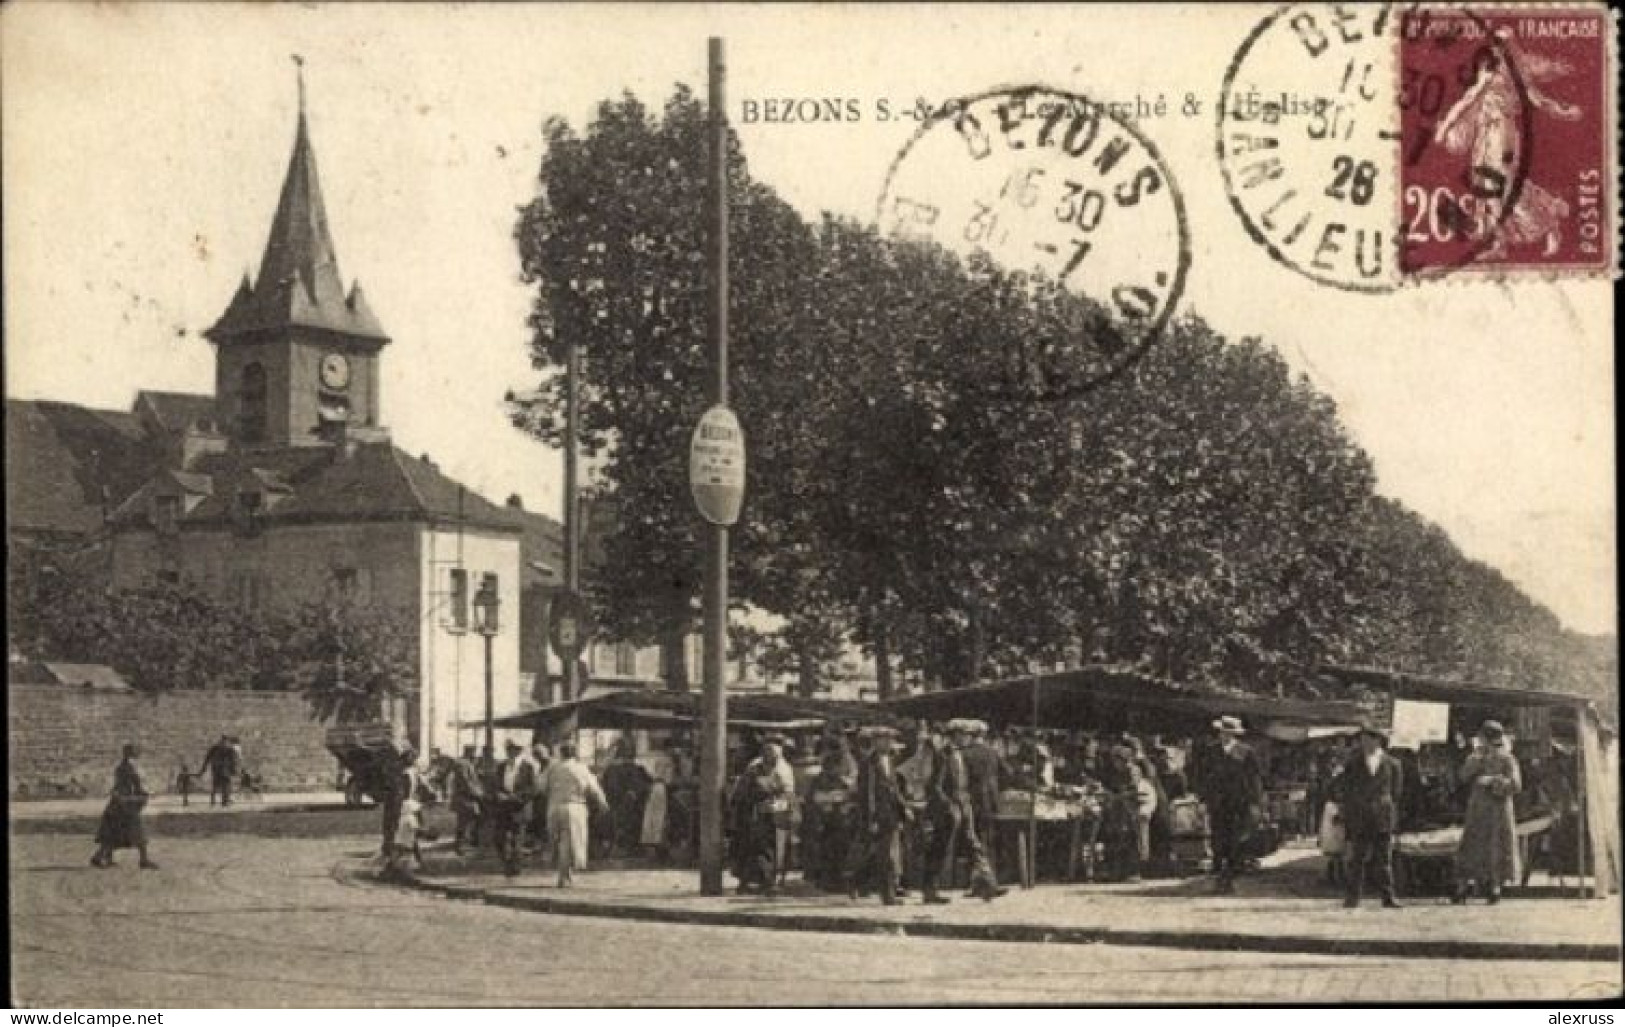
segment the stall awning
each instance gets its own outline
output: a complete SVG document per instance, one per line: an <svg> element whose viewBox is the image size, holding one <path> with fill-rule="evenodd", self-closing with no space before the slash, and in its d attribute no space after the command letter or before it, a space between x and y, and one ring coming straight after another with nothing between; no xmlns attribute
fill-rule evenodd
<svg viewBox="0 0 1625 1027"><path fill-rule="evenodd" d="M1396 698L1500 707L1537 706L1544 707L1590 707L1594 702L1587 696L1559 691L1495 687L1478 683L1375 668L1329 665L1316 668L1314 675L1337 685L1353 685L1392 691Z"/></svg>
<svg viewBox="0 0 1625 1027"><path fill-rule="evenodd" d="M693 725L700 719L700 694L626 689L498 717L494 722L495 727L548 730L573 721L576 728L655 728ZM830 720L863 723L893 723L897 717L871 704L808 699L771 693L745 694L731 693L728 698L728 720L731 727L793 731L817 729Z"/></svg>
<svg viewBox="0 0 1625 1027"><path fill-rule="evenodd" d="M1159 732L1198 731L1222 713L1248 721L1334 727L1357 725L1363 722L1363 709L1353 702L1276 698L1226 692L1212 687L1175 683L1131 669L1107 666L1094 666L906 697L881 704L884 708L905 716L935 720L972 716L1000 725L1032 725L1053 729L1139 730Z"/></svg>

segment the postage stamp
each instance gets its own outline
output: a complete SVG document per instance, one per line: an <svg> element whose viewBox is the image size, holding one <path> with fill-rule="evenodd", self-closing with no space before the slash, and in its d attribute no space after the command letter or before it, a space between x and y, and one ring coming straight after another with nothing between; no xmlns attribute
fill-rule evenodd
<svg viewBox="0 0 1625 1027"><path fill-rule="evenodd" d="M1179 301L1190 262L1189 231L1183 198L1161 155L1144 132L1114 110L1085 96L1036 85L992 91L939 105L892 161L876 206L876 225L893 237L933 242L957 253L983 252L1007 270L1033 273L1102 304L1114 328L1103 335L1090 359L1039 389L1022 388L1020 399L1063 399L1099 385L1132 364L1158 338Z"/></svg>
<svg viewBox="0 0 1625 1027"><path fill-rule="evenodd" d="M1381 292L1459 272L1608 273L1616 264L1617 209L1613 155L1618 126L1610 89L1615 52L1611 18L1602 7L1375 5L1288 4L1263 19L1243 41L1226 73L1218 114L1218 156L1228 199L1250 236L1279 262L1321 283L1356 292Z"/></svg>
<svg viewBox="0 0 1625 1027"><path fill-rule="evenodd" d="M1401 87L1399 100L1402 154L1398 172L1402 215L1401 271L1410 276L1463 267L1477 270L1606 273L1614 268L1618 212L1614 201L1616 129L1612 100L1612 19L1606 10L1594 7L1527 7L1500 9L1420 9L1400 14Z"/></svg>

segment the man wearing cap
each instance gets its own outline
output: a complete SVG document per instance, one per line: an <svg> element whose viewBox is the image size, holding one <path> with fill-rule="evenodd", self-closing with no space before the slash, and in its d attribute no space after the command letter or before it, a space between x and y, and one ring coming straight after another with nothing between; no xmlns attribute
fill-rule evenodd
<svg viewBox="0 0 1625 1027"><path fill-rule="evenodd" d="M476 763L476 748L472 745L464 745L461 757L453 762L447 777L447 786L449 805L455 817L454 850L461 855L465 846L477 849L482 817L481 808L485 798L485 787Z"/></svg>
<svg viewBox="0 0 1625 1027"><path fill-rule="evenodd" d="M805 879L826 892L844 889L844 863L850 849L850 823L853 811L852 802L856 777L845 777L843 752L837 747L826 747L821 760L821 770L809 782L804 796L801 841L802 860Z"/></svg>
<svg viewBox="0 0 1625 1027"><path fill-rule="evenodd" d="M863 729L870 744L868 755L860 762L856 785L853 854L848 867L847 885L849 896L856 900L864 883L871 883L880 894L883 904L893 905L898 903L900 856L900 828L910 815L899 785L892 762L896 732L889 727L878 726Z"/></svg>
<svg viewBox="0 0 1625 1027"><path fill-rule="evenodd" d="M970 741L974 722L955 719L947 724L948 742L934 762L934 770L927 794L927 815L931 822L931 843L926 855L924 880L925 902L936 904L949 902L938 891L939 882L951 884L954 858L959 851L967 854L970 862L970 895L989 901L1007 892L994 879L976 828L963 752Z"/></svg>
<svg viewBox="0 0 1625 1027"><path fill-rule="evenodd" d="M962 753L968 791L972 830L983 843L990 873L997 880L997 846L994 820L1001 786L1011 778L1011 771L1004 760L988 741L988 726L980 720L966 721L967 743Z"/></svg>
<svg viewBox="0 0 1625 1027"><path fill-rule="evenodd" d="M1367 726L1360 731L1358 749L1334 782L1335 796L1344 825L1346 840L1345 885L1345 908L1358 908L1368 872L1380 891L1384 908L1400 908L1394 890L1391 854L1402 790L1402 767L1386 750L1387 737L1378 728Z"/></svg>
<svg viewBox="0 0 1625 1027"><path fill-rule="evenodd" d="M540 774L534 761L521 742L511 739L506 744L508 756L499 770L494 805L494 835L495 847L504 864L505 873L509 876L518 875L521 846L531 813L533 800L541 789Z"/></svg>
<svg viewBox="0 0 1625 1027"><path fill-rule="evenodd" d="M1256 752L1240 738L1246 732L1239 717L1224 715L1212 723L1218 738L1218 751L1203 763L1199 790L1209 815L1215 891L1219 894L1234 894L1234 875L1243 862L1242 844L1260 810L1263 794L1262 770Z"/></svg>

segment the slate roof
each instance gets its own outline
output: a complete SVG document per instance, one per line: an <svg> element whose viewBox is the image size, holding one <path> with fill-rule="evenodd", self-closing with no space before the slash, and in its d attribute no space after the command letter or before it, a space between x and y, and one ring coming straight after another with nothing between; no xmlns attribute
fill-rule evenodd
<svg viewBox="0 0 1625 1027"><path fill-rule="evenodd" d="M7 399L5 406L5 457L7 532L67 536L92 534L102 527L104 503L109 510L129 497L162 468L162 455L132 413L91 409L61 402Z"/></svg>
<svg viewBox="0 0 1625 1027"><path fill-rule="evenodd" d="M214 482L210 493L180 519L181 525L218 526L237 523L236 505L241 482L253 481L273 496L259 515L262 526L270 527L280 523L341 523L361 521L413 521L448 526L457 524L515 534L523 530L515 512L497 506L443 474L431 462L412 457L388 442L358 443L347 453L328 447L297 447L240 453L230 452L204 455L193 467L193 473L208 476ZM112 515L114 525L136 529L149 523L144 494L135 496Z"/></svg>
<svg viewBox="0 0 1625 1027"><path fill-rule="evenodd" d="M380 343L389 341L357 283L345 292L328 223L305 113L301 107L294 146L256 283L245 274L223 317L204 334L219 344L242 335L297 326L320 329Z"/></svg>
<svg viewBox="0 0 1625 1027"><path fill-rule="evenodd" d="M144 390L137 393L136 405L138 411L144 406L151 411L154 419L164 431L178 432L197 427L206 427L213 431L218 429L215 399L213 395Z"/></svg>

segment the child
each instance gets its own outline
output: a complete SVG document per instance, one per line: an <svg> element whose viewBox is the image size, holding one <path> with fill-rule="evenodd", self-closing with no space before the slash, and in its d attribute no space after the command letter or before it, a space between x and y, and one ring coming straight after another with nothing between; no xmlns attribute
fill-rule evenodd
<svg viewBox="0 0 1625 1027"><path fill-rule="evenodd" d="M189 806L189 798L195 776L182 760L178 765L178 769L175 786L182 798L183 806Z"/></svg>

